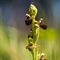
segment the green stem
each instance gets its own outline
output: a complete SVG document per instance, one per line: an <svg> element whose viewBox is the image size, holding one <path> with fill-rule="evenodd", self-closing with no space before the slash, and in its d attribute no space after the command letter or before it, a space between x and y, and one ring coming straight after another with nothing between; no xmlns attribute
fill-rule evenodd
<svg viewBox="0 0 60 60"><path fill-rule="evenodd" d="M35 37L35 30L36 32L34 25L35 18L32 18L32 30L33 38L33 42L34 44L36 40Z"/></svg>
<svg viewBox="0 0 60 60"><path fill-rule="evenodd" d="M34 41L34 20L32 20L32 29L33 39L33 43Z"/></svg>
<svg viewBox="0 0 60 60"><path fill-rule="evenodd" d="M32 52L33 58L33 60L38 60L38 51L37 47L35 48L34 48ZM35 36L36 35L34 35L36 31L34 27L34 23L35 19L33 19L32 22L32 27L33 39L34 45L36 41Z"/></svg>
<svg viewBox="0 0 60 60"><path fill-rule="evenodd" d="M33 60L38 60L38 49L36 48L34 48L32 52Z"/></svg>

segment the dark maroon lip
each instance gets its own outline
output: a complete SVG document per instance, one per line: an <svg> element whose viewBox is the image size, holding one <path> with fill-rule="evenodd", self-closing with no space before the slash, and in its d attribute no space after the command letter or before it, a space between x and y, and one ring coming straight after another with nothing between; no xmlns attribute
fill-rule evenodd
<svg viewBox="0 0 60 60"><path fill-rule="evenodd" d="M32 22L33 21L29 18L30 19L26 19L25 22L26 25L30 25Z"/></svg>
<svg viewBox="0 0 60 60"><path fill-rule="evenodd" d="M46 30L47 28L47 26L41 22L40 24L39 24L42 29Z"/></svg>

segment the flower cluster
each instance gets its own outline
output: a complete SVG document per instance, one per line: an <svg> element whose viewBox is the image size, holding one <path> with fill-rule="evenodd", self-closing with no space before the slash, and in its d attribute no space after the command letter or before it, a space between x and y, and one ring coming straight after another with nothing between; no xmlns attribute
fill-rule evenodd
<svg viewBox="0 0 60 60"><path fill-rule="evenodd" d="M35 18L37 14L37 9L32 3L29 8L29 14L26 14L26 18L25 23L28 27L31 23L32 25L32 26L30 30L30 34L28 34L28 45L26 46L26 50L27 49L31 52L33 56L33 60L47 60L43 57L45 56L41 53L41 57L39 59L38 55L38 51L37 44L36 43L39 38L39 28L43 28L41 29L46 30L47 28L47 27L42 21L43 19L42 18L38 21L39 20L35 20Z"/></svg>
<svg viewBox="0 0 60 60"><path fill-rule="evenodd" d="M47 26L44 24L42 22L43 19L41 18L39 21L35 20L34 23L39 25L41 28L45 30L46 28L47 30ZM32 23L32 19L31 19L29 14L26 14L27 19L25 21L26 25L30 25Z"/></svg>

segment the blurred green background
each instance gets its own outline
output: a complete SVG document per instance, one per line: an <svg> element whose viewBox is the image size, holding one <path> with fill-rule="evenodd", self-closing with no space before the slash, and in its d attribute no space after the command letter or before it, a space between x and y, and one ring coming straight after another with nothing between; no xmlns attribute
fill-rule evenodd
<svg viewBox="0 0 60 60"><path fill-rule="evenodd" d="M32 0L0 0L0 60L32 60L32 58L31 53L27 50L24 48L27 46L28 42L27 37L29 33L29 28L30 30L31 26L26 26L25 23L25 18L26 20L25 14L28 13L28 9L30 4L31 4ZM59 52L60 48L60 0L34 0L33 2L36 7L37 7L38 11L38 13L36 18L38 21L41 17L42 18L45 20L43 21L48 27L48 29L46 30L42 30L40 27L40 33L39 31L40 37L37 43L37 44L41 45L39 48L39 52L43 51L46 55L46 59L49 60L60 60L60 50Z"/></svg>

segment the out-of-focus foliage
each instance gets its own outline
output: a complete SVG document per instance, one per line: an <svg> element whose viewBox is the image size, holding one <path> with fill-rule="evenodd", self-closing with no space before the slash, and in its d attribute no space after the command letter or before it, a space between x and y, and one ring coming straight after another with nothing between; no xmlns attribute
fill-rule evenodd
<svg viewBox="0 0 60 60"><path fill-rule="evenodd" d="M4 29L3 25L0 25L0 60L31 60L32 58L31 53L27 50L25 48L27 44L27 36L26 38L27 35L21 32L17 29L16 28L8 27L8 33L9 31L8 35ZM38 43L40 45L41 45L39 48L40 51L44 51L46 55L47 60L57 60L55 59L59 60L60 59L59 56L60 58L59 52L60 54L59 49L59 45L58 38L58 34L56 30L51 28L49 28L45 31L41 29L40 28L40 32L38 33L40 33L40 37ZM18 34L19 34L19 40L18 38ZM22 35L22 36L21 37L21 35ZM25 37L25 35L26 35L26 36ZM9 36L9 37L8 38L8 36ZM24 37L24 38L23 39L23 37ZM18 33L18 32L19 32L19 33Z"/></svg>
<svg viewBox="0 0 60 60"><path fill-rule="evenodd" d="M14 0L10 2L10 0L6 1L8 0L5 1L1 0L0 5L1 5L0 14L0 60L32 60L32 58L31 53L27 50L24 48L26 47L28 43L27 42L27 33L30 28L31 27L26 27L24 24L25 15L27 10L28 6L29 5L26 5L25 6L25 1L27 1L27 2L26 4L29 4L29 2L28 2L29 0L16 0L16 1ZM47 30L42 30L40 27L40 31L39 34L40 32L40 37L38 41L39 46L40 44L39 51L43 51L46 55L47 60L60 60L60 50L59 52L60 48L60 24L59 26L60 22L60 13L58 12L60 12L59 8L60 10L59 6L60 8L60 4L59 0L58 1L56 0L35 0L35 2L34 2L37 6L38 10L38 14L37 16L38 18L43 17L44 21L47 24L48 28ZM26 7L27 6L27 8L24 7ZM50 28L49 26L50 24ZM25 31L27 32L24 32Z"/></svg>
<svg viewBox="0 0 60 60"><path fill-rule="evenodd" d="M50 60L57 60L55 59L59 60L59 53L60 55L59 48L59 42L58 35L59 37L57 30L56 30L52 28L49 28L45 31L41 29L40 30L40 37L39 41L40 39L39 44L41 45L40 50L40 51L44 51L46 54L47 59Z"/></svg>

